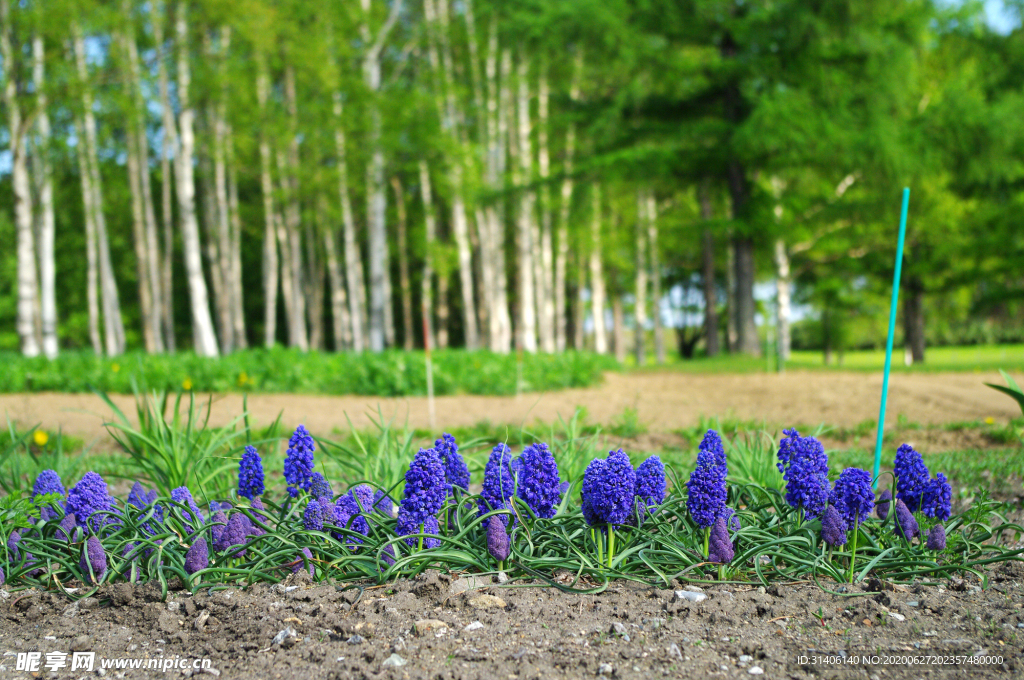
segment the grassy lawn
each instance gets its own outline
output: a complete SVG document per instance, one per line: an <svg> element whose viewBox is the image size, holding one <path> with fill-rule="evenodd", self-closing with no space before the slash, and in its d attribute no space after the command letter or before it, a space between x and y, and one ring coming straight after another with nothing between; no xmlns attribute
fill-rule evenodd
<svg viewBox="0 0 1024 680"><path fill-rule="evenodd" d="M1024 373L1024 344L1009 344L1005 345L984 345L928 348L925 363L911 366L904 366L903 348L895 348L891 370L899 372L925 372L958 371L990 372L1002 369L1014 374ZM795 350L785 367L792 369L881 371L884 367L885 354L883 350L859 350L844 352L840 363L838 355L834 355L832 365L824 365L822 352ZM721 355L713 358L701 357L686 361L674 354L669 357L668 366L676 370L698 373L745 373L775 371L774 359L729 355ZM627 361L627 366L635 368L635 361L631 355ZM656 370L653 366L648 365L642 370Z"/></svg>

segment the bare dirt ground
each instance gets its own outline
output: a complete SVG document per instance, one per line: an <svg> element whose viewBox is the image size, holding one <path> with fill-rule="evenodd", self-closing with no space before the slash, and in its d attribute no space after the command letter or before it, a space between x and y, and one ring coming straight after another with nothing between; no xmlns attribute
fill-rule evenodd
<svg viewBox="0 0 1024 680"><path fill-rule="evenodd" d="M697 375L669 372L609 373L597 387L508 397L450 396L436 399L437 428L467 426L486 421L497 424L548 422L570 417L578 406L586 408L591 422L610 423L627 408L636 408L639 420L653 432L668 432L696 424L701 416L723 416L773 423L852 427L877 418L882 376L860 372L789 372L785 374ZM983 385L984 381L1002 383L998 374L966 373L898 374L891 376L888 420L894 423L901 414L907 421L924 425L993 418L1000 423L1021 415L1015 404L1005 396ZM312 431L348 430L347 415L358 429L370 428L379 407L384 416L399 425L425 428L430 425L427 398L386 398L353 396L251 395L247 404L254 425L269 424L282 412L285 424L303 423ZM110 409L95 395L45 393L0 395L0 413L23 426L37 425L97 441L105 439L103 423L110 418ZM215 395L210 424L226 424L243 412L242 394ZM134 411L132 396L115 395L113 399L129 417Z"/></svg>
<svg viewBox="0 0 1024 680"><path fill-rule="evenodd" d="M566 594L551 588L510 588L429 571L416 578L360 590L312 585L303 571L282 584L201 593L171 592L164 603L156 586L111 585L76 603L54 593L0 591L0 677L31 677L15 671L18 653L40 652L44 663L49 652L94 652L98 669L103 660L208 659L213 677L266 679L529 680L552 678L806 678L888 678L1018 677L1024 666L1024 566L1008 562L991 571L988 590L957 578L940 586L894 585L873 581L848 587L844 594L831 594L808 583L762 587L728 584L706 586L698 596L678 582L658 587L620 580L596 595ZM101 673L113 677L180 677L182 671L110 670ZM62 673L58 677L85 677L83 673Z"/></svg>

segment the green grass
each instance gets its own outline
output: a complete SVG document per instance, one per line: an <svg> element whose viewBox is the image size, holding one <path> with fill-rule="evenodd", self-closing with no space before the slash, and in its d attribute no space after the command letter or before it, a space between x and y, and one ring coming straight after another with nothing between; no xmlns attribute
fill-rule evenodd
<svg viewBox="0 0 1024 680"><path fill-rule="evenodd" d="M1006 344L927 348L925 363L909 366L904 365L902 347L895 350L891 369L895 372L931 372L954 371L994 372L1002 368L1013 374L1024 373L1024 344ZM834 354L832 365L824 366L822 352L796 350L786 364L787 369L874 371L884 370L885 350L857 350L845 352L839 364L839 354ZM774 358L769 359L725 354L710 358L698 357L692 360L684 360L673 354L669 358L668 366L679 371L702 373L755 373L775 370ZM656 370L660 367L646 366L641 370ZM631 356L625 365L635 367Z"/></svg>
<svg viewBox="0 0 1024 680"><path fill-rule="evenodd" d="M338 395L406 396L426 394L426 373L424 352L343 353L303 352L281 348L244 350L214 360L187 353L156 355L133 353L113 358L98 357L90 352L65 352L52 362L42 357L27 359L16 353L0 353L4 369L0 374L0 393L35 392L39 391L133 393L133 380L149 389L168 391L287 393ZM522 355L520 367L518 355L448 350L433 352L433 379L436 394L514 395L519 391L532 392L591 386L600 381L604 371L618 368L614 358L585 352Z"/></svg>

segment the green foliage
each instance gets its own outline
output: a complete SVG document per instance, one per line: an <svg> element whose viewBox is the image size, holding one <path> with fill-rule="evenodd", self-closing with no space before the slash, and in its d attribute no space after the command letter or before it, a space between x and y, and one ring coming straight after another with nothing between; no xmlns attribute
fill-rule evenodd
<svg viewBox="0 0 1024 680"><path fill-rule="evenodd" d="M426 372L423 352L390 351L378 354L304 352L279 348L241 351L214 360L189 353L154 355L134 353L114 358L98 357L90 352L65 352L51 362L42 357L27 359L11 352L0 355L6 369L0 376L0 392L39 391L133 393L133 381L161 391L234 392L393 396L425 395L426 391ZM517 393L517 355L449 350L432 352L435 394L513 395ZM522 359L522 390L527 392L590 386L600 381L603 372L618 367L613 358L585 352L568 352L560 354L523 354Z"/></svg>
<svg viewBox="0 0 1024 680"><path fill-rule="evenodd" d="M986 385L1006 394L1016 401L1024 414L1024 393L1018 385L1010 375L1001 369L1000 372L1007 383L1007 386L998 385L990 383L985 383Z"/></svg>

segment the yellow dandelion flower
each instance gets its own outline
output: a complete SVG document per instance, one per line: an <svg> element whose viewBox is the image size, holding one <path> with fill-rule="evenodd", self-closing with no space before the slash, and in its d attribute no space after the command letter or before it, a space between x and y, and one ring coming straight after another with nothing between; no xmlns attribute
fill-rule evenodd
<svg viewBox="0 0 1024 680"><path fill-rule="evenodd" d="M187 391L192 390L193 384L190 378L185 378L182 383L182 388Z"/></svg>
<svg viewBox="0 0 1024 680"><path fill-rule="evenodd" d="M112 363L110 369L111 367L111 371L115 373L119 372L121 366L117 363Z"/></svg>
<svg viewBox="0 0 1024 680"><path fill-rule="evenodd" d="M241 387L245 385L249 382L249 377L245 371L241 371L238 377L238 383Z"/></svg>
<svg viewBox="0 0 1024 680"><path fill-rule="evenodd" d="M36 445L40 447L44 446L48 443L49 439L48 433L42 430L36 430L33 436L33 440Z"/></svg>
<svg viewBox="0 0 1024 680"><path fill-rule="evenodd" d="M991 425L995 422L993 417L986 417L984 421L986 425Z"/></svg>

